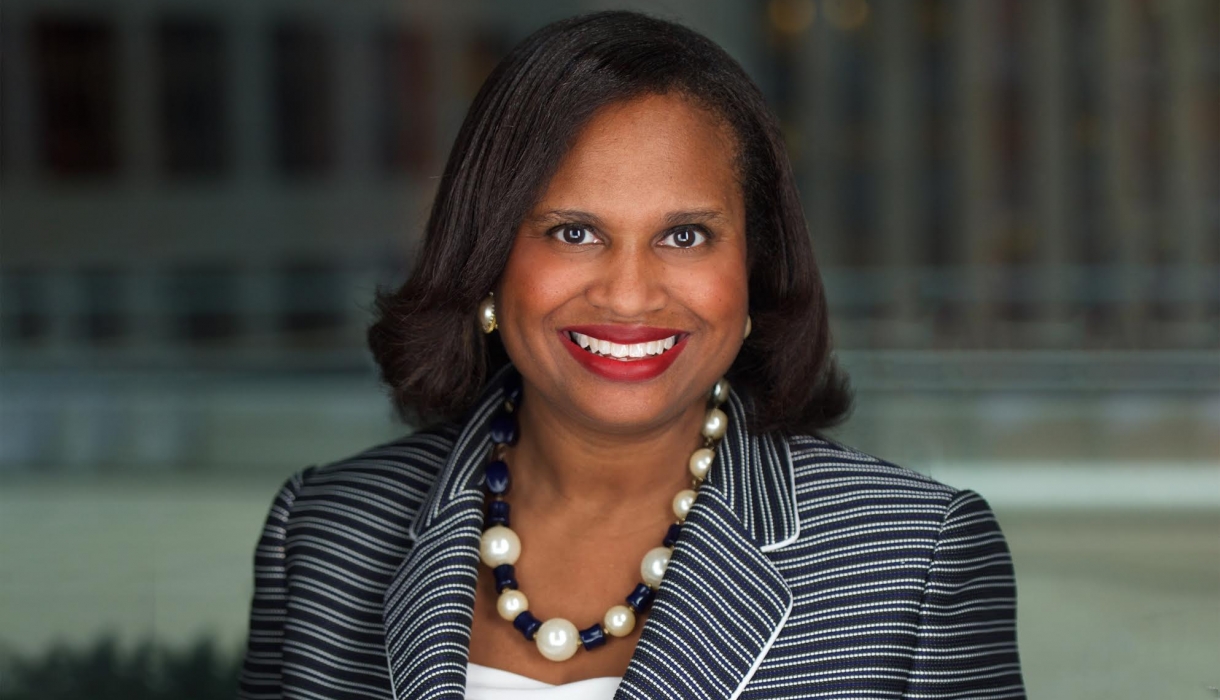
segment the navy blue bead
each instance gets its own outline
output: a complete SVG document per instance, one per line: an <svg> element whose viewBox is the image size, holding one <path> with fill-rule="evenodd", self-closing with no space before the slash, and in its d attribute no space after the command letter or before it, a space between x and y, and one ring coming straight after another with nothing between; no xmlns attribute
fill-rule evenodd
<svg viewBox="0 0 1220 700"><path fill-rule="evenodd" d="M485 521L485 527L496 525L501 525L507 527L510 525L509 518L509 504L501 500L495 500L489 504Z"/></svg>
<svg viewBox="0 0 1220 700"><path fill-rule="evenodd" d="M520 376L515 373L510 373L506 379L504 385L504 394L505 400L511 403L515 407L519 407L522 393L522 384Z"/></svg>
<svg viewBox="0 0 1220 700"><path fill-rule="evenodd" d="M514 566L510 564L502 564L493 569L497 593L501 593L506 588L513 589L517 589L518 585L515 576Z"/></svg>
<svg viewBox="0 0 1220 700"><path fill-rule="evenodd" d="M605 644L606 638L603 630L600 624L596 624L579 632L581 643L587 651L601 646Z"/></svg>
<svg viewBox="0 0 1220 700"><path fill-rule="evenodd" d="M526 640L532 641L542 624L530 611L527 610L522 612L514 619L513 624L523 635Z"/></svg>
<svg viewBox="0 0 1220 700"><path fill-rule="evenodd" d="M679 536L681 529L681 525L676 523L670 525L663 541L663 546L669 547L673 547Z"/></svg>
<svg viewBox="0 0 1220 700"><path fill-rule="evenodd" d="M492 493L502 495L508 492L511 483L507 464L501 460L495 460L487 465L485 469L485 478L487 490Z"/></svg>
<svg viewBox="0 0 1220 700"><path fill-rule="evenodd" d="M654 596L654 591L644 583L639 583L630 595L626 596L626 601L636 613L645 613L651 606Z"/></svg>
<svg viewBox="0 0 1220 700"><path fill-rule="evenodd" d="M517 441L518 434L516 417L511 414L505 413L500 413L492 418L490 425L490 436L493 442L498 444L515 445Z"/></svg>
<svg viewBox="0 0 1220 700"><path fill-rule="evenodd" d="M506 401L512 405L514 409L520 409L522 393L520 387L506 397Z"/></svg>

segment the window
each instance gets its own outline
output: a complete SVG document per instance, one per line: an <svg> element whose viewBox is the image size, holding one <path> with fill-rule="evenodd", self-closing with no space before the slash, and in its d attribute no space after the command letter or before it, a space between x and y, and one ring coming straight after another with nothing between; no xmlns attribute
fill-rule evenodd
<svg viewBox="0 0 1220 700"><path fill-rule="evenodd" d="M5 177L9 168L7 155L12 143L12 124L9 114L11 110L10 103L11 88L8 76L4 75L0 79L0 178ZM6 72L11 65L10 60L12 40L9 34L11 25L0 21L0 72Z"/></svg>
<svg viewBox="0 0 1220 700"><path fill-rule="evenodd" d="M330 40L319 26L295 20L280 22L272 32L273 62L272 90L273 96L275 162L285 175L292 177L321 175L334 168L336 157L335 139L336 135L332 48Z"/></svg>
<svg viewBox="0 0 1220 700"><path fill-rule="evenodd" d="M1082 0L1073 0L1063 7L1067 24L1065 54L1066 71L1064 84L1066 102L1073 121L1073 160L1075 164L1070 199L1073 212L1071 225L1075 233L1073 256L1078 263L1091 264L1109 262L1110 248L1105 213L1104 191L1106 174L1102 139L1104 100L1101 92L1104 82L1101 78L1106 67L1103 62L1103 9Z"/></svg>
<svg viewBox="0 0 1220 700"><path fill-rule="evenodd" d="M488 30L475 30L466 46L462 64L465 97L472 100L480 87L499 61L506 56L514 42L511 37L502 31Z"/></svg>
<svg viewBox="0 0 1220 700"><path fill-rule="evenodd" d="M185 265L173 271L168 281L171 307L176 319L176 334L179 339L191 342L204 343L230 339L238 333L240 329L237 303L236 276L233 268L224 264Z"/></svg>
<svg viewBox="0 0 1220 700"><path fill-rule="evenodd" d="M430 115L433 109L427 63L427 45L421 33L403 28L385 30L377 39L377 52L379 88L377 157L384 171L394 173L402 172L421 173L427 168L428 145L432 140Z"/></svg>
<svg viewBox="0 0 1220 700"><path fill-rule="evenodd" d="M1036 233L1024 225L1023 220L1030 204L1028 151L1029 147L1027 104L1029 100L1029 64L1031 56L1026 46L1028 27L1027 7L1016 0L1006 0L997 7L998 31L995 117L992 126L995 152L998 158L998 190L1001 213L993 224L991 235L995 238L991 255L999 267L995 290L998 296L996 314L1002 320L1017 322L1032 320L1037 312L1030 300L1033 288L1029 265L1035 261L1038 243Z"/></svg>
<svg viewBox="0 0 1220 700"><path fill-rule="evenodd" d="M170 17L162 21L157 28L159 134L161 141L160 163L163 172L171 176L217 176L227 170L230 163L230 130L224 36L218 21Z"/></svg>
<svg viewBox="0 0 1220 700"><path fill-rule="evenodd" d="M1069 245L1070 260L1078 265L1081 273L1074 281L1070 306L1076 322L1081 324L1088 340L1104 342L1108 336L1113 313L1109 299L1114 288L1115 277L1104 266L1112 261L1111 227L1107 217L1105 194L1108 161L1103 136L1107 109L1103 92L1105 82L1101 77L1111 70L1104 62L1104 8L1084 0L1072 0L1063 6L1065 23L1065 101L1072 123L1069 183L1069 224L1073 239Z"/></svg>
<svg viewBox="0 0 1220 700"><path fill-rule="evenodd" d="M47 310L47 298L44 279L32 270L13 270L0 273L0 340L6 343L29 343L43 339L48 335L50 325Z"/></svg>
<svg viewBox="0 0 1220 700"><path fill-rule="evenodd" d="M874 141L877 137L873 91L876 79L875 50L871 32L867 29L840 36L838 46L839 60L833 81L836 100L838 133L842 135L843 147L837 157L835 200L841 225L839 232L841 256L837 263L852 267L863 267L877 264L881 260L880 240L877 217L878 197Z"/></svg>
<svg viewBox="0 0 1220 700"><path fill-rule="evenodd" d="M82 311L80 332L85 340L95 343L104 343L113 341L121 337L125 331L124 306L122 278L117 270L105 268L86 269L81 274L79 290L81 295L80 303Z"/></svg>
<svg viewBox="0 0 1220 700"><path fill-rule="evenodd" d="M342 277L334 266L322 260L295 260L288 263L282 268L281 285L282 312L281 330L292 339L299 341L335 340L345 321L345 297Z"/></svg>
<svg viewBox="0 0 1220 700"><path fill-rule="evenodd" d="M37 103L39 114L41 159L52 174L61 177L86 177L112 174L118 167L116 35L113 25L100 19L75 18L71 19L43 18L34 22L34 56Z"/></svg>
<svg viewBox="0 0 1220 700"><path fill-rule="evenodd" d="M921 223L923 244L918 263L934 266L947 266L959 261L955 209L958 204L958 176L954 151L954 106L957 96L954 92L956 62L953 55L953 37L949 34L954 20L947 0L923 0L919 8L923 39L921 46L921 80L917 85L921 90L926 160L922 177L921 190L925 204L925 217Z"/></svg>
<svg viewBox="0 0 1220 700"><path fill-rule="evenodd" d="M1024 12L1029 8L1015 0L1006 0L998 6L999 43L996 48L998 68L995 90L995 118L992 124L995 151L999 159L998 185L1002 205L1010 216L1018 216L1028 207L1029 199L1027 190L1028 166L1026 155L1030 146L1027 131L1028 62L1032 59L1025 47L1026 19Z"/></svg>

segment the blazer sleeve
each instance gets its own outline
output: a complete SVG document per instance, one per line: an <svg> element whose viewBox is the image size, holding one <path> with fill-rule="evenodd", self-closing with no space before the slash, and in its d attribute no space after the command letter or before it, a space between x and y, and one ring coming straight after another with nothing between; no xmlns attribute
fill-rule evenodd
<svg viewBox="0 0 1220 700"><path fill-rule="evenodd" d="M254 553L254 589L251 607L247 646L239 680L238 697L244 700L279 700L282 696L282 649L287 612L288 590L286 563L286 532L295 501L309 468L286 481L273 500Z"/></svg>
<svg viewBox="0 0 1220 700"><path fill-rule="evenodd" d="M950 503L935 545L921 604L915 653L903 698L1025 698L1016 637L1016 587L1012 559L1003 534L986 500L968 489L957 493Z"/></svg>

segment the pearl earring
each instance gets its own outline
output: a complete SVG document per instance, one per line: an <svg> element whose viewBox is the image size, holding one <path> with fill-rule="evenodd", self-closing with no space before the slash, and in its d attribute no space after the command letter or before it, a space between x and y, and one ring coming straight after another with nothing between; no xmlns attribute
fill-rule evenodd
<svg viewBox="0 0 1220 700"><path fill-rule="evenodd" d="M478 312L479 321L482 329L485 334L489 334L498 328L495 313L494 295L490 292L480 304Z"/></svg>
<svg viewBox="0 0 1220 700"><path fill-rule="evenodd" d="M751 333L752 329L752 320L750 316L747 316L747 319L744 332L743 339L748 338Z"/></svg>

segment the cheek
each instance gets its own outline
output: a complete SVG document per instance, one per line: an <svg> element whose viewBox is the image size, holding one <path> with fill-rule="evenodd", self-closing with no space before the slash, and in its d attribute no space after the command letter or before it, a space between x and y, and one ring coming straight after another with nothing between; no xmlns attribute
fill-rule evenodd
<svg viewBox="0 0 1220 700"><path fill-rule="evenodd" d="M501 300L509 325L519 327L537 327L536 320L558 307L578 290L579 278L569 266L558 264L555 256L547 254L545 247L539 242L526 239L520 241L514 246L497 292L497 297Z"/></svg>
<svg viewBox="0 0 1220 700"><path fill-rule="evenodd" d="M691 272L686 287L690 306L711 323L724 323L741 319L744 323L744 314L748 306L748 272L744 253L734 251L734 255L726 255L713 264L702 266Z"/></svg>

